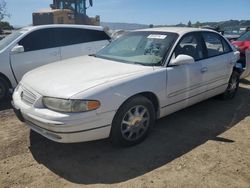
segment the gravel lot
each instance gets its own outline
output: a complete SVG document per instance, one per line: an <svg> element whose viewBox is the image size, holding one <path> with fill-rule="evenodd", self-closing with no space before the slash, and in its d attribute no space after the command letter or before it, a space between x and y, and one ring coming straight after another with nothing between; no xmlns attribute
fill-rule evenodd
<svg viewBox="0 0 250 188"><path fill-rule="evenodd" d="M226 101L211 99L171 115L158 121L152 133L146 141L137 146L129 148L115 148L106 140L85 143L71 144L59 144L48 140L31 131L16 119L11 109L9 101L0 104L0 187L76 187L80 186L93 187L221 187L250 187L250 81L244 80L237 96L234 100Z"/></svg>

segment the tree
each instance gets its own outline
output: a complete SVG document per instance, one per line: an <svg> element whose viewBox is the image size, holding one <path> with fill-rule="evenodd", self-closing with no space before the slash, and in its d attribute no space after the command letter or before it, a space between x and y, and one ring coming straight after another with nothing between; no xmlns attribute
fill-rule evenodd
<svg viewBox="0 0 250 188"><path fill-rule="evenodd" d="M198 27L197 28L202 26L202 25L198 20L194 25L194 27Z"/></svg>
<svg viewBox="0 0 250 188"><path fill-rule="evenodd" d="M2 21L1 23L0 21L0 29L13 30L14 29L13 26L12 26L7 22Z"/></svg>
<svg viewBox="0 0 250 188"><path fill-rule="evenodd" d="M154 28L154 26L155 25L151 24L150 23L149 28Z"/></svg>
<svg viewBox="0 0 250 188"><path fill-rule="evenodd" d="M7 4L5 0L0 0L0 23L5 17L9 17L10 16L7 12L6 10L6 6Z"/></svg>
<svg viewBox="0 0 250 188"><path fill-rule="evenodd" d="M186 27L186 25L181 22L180 23L175 26L177 27Z"/></svg>
<svg viewBox="0 0 250 188"><path fill-rule="evenodd" d="M192 24L190 20L189 19L188 26L188 27L192 27Z"/></svg>

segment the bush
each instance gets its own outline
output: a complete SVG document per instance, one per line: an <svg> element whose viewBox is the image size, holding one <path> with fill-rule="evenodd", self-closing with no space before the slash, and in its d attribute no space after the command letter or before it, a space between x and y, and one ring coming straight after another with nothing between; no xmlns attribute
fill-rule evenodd
<svg viewBox="0 0 250 188"><path fill-rule="evenodd" d="M3 31L3 29L7 30L11 30L14 29L13 26L12 26L7 22L0 22L0 31L2 29Z"/></svg>

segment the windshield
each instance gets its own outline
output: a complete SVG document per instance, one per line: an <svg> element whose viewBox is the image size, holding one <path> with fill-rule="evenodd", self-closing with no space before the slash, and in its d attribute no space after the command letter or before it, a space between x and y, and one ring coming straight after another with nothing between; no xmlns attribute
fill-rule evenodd
<svg viewBox="0 0 250 188"><path fill-rule="evenodd" d="M119 38L111 43L96 54L96 56L102 58L122 62L134 64L151 65L149 66L156 65L160 65L163 59L169 52L178 35L175 33L157 32L139 31L137 32L132 32L124 35Z"/></svg>
<svg viewBox="0 0 250 188"><path fill-rule="evenodd" d="M1 40L0 41L0 51L2 50L7 46L13 41L19 37L21 34L22 36L22 32L18 31L13 31L12 34L11 34L7 36Z"/></svg>
<svg viewBox="0 0 250 188"><path fill-rule="evenodd" d="M238 41L250 41L250 31L245 33L236 40Z"/></svg>

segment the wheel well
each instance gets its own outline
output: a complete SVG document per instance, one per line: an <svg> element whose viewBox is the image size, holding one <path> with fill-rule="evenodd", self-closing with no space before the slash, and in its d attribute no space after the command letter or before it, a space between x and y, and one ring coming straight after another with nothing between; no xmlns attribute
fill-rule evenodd
<svg viewBox="0 0 250 188"><path fill-rule="evenodd" d="M124 103L128 100L134 97L138 96L142 96L146 98L152 102L154 106L156 115L156 117L159 117L159 102L157 97L154 93L150 92L141 92L143 93L139 93L132 96L124 102Z"/></svg>
<svg viewBox="0 0 250 188"><path fill-rule="evenodd" d="M244 71L245 70L241 67L236 67L236 65L233 69L233 71L235 71L239 73L241 75Z"/></svg>
<svg viewBox="0 0 250 188"><path fill-rule="evenodd" d="M12 85L9 79L8 80L8 76L7 78L4 74L0 73L0 78L4 79L8 84L9 88L12 88Z"/></svg>

